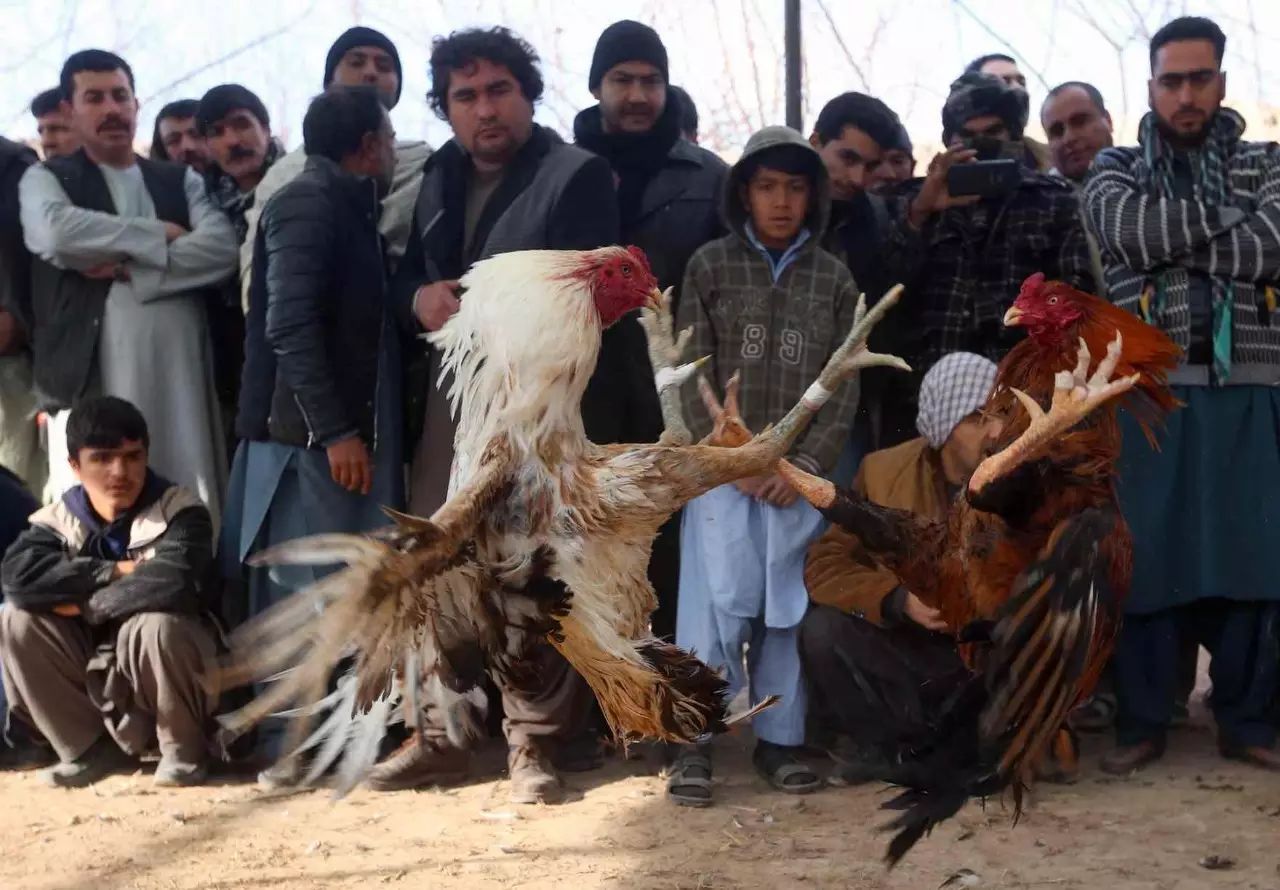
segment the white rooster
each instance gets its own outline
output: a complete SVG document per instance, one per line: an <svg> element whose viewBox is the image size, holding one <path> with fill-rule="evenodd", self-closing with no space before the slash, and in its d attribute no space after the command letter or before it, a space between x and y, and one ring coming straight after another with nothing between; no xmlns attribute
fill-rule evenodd
<svg viewBox="0 0 1280 890"><path fill-rule="evenodd" d="M455 380L450 396L459 420L450 500L429 519L393 514L395 525L372 537L326 535L290 542L262 555L261 562L348 566L294 595L236 632L231 657L220 673L223 687L275 679L256 700L222 720L226 739L238 735L271 713L298 715L283 751L316 750L306 781L314 781L345 751L337 783L340 793L352 787L372 766L386 725L403 701L411 723L425 696L442 708L451 740L462 745L475 732L471 704L490 669L519 684L537 679L521 676L521 658L532 640L545 635L591 686L614 733L624 740L643 737L686 742L725 728L724 681L696 658L648 634L648 616L657 603L646 574L652 540L660 525L685 502L717 486L769 470L840 383L864 366L906 364L865 350L866 335L897 298L897 288L868 312L861 303L853 330L801 402L776 426L735 449L689 444L675 389L697 364L678 366L682 342L672 339L669 310L640 249L612 247L589 251L533 251L504 254L476 264L461 282L466 291L460 311L432 338ZM660 444L596 446L584 434L580 403L600 350L602 331L629 312L642 308L667 429ZM354 659L335 692L325 695L333 669L345 658ZM312 717L327 715L309 739L302 737Z"/></svg>

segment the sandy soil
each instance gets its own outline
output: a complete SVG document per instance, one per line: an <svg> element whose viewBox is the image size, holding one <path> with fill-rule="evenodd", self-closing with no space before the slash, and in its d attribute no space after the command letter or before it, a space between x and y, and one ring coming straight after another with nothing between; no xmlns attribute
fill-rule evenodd
<svg viewBox="0 0 1280 890"><path fill-rule="evenodd" d="M1030 810L1015 828L999 803L971 807L925 842L892 874L878 863L884 837L876 834L883 788L831 789L800 799L774 793L750 771L746 737L724 739L718 753L717 805L701 812L669 806L651 760L615 761L599 772L570 777L575 799L560 807L513 807L506 803L506 781L496 777L452 790L380 795L362 790L335 804L324 791L273 797L242 781L189 790L154 789L146 773L112 778L87 791L46 790L33 774L0 774L0 888L175 890L190 888L315 888L396 886L418 888L762 888L935 888L962 868L977 875L977 888L1120 888L1174 890L1210 888L1280 889L1280 778L1219 759L1202 712L1191 728L1175 733L1165 761L1128 780L1110 780L1095 769L1103 739L1089 740L1085 774L1076 786L1039 788ZM1231 868L1210 871L1199 864L1207 855L1231 859ZM480 766L501 767L501 752L487 751Z"/></svg>

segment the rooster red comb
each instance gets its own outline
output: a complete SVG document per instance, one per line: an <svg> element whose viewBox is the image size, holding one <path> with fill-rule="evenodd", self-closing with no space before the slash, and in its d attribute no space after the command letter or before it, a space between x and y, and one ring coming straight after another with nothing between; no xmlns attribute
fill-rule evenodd
<svg viewBox="0 0 1280 890"><path fill-rule="evenodd" d="M1019 293L1019 298L1033 295L1040 291L1046 281L1046 277L1044 273L1040 272L1036 272L1026 278L1021 287Z"/></svg>
<svg viewBox="0 0 1280 890"><path fill-rule="evenodd" d="M650 265L646 254L640 247L633 245L629 245L625 248L630 254L643 269L647 273L652 274Z"/></svg>

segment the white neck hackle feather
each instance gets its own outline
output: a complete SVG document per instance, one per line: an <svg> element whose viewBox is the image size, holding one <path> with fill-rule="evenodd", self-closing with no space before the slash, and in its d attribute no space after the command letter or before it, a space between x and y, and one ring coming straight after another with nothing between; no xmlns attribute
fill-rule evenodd
<svg viewBox="0 0 1280 890"><path fill-rule="evenodd" d="M464 482L475 462L493 436L505 434L518 460L537 454L539 444L555 437L576 453L586 442L580 405L600 349L601 329L598 314L587 283L571 275L590 263L590 256L623 249L607 248L597 251L527 251L507 253L477 263L460 281L465 290L459 311L428 340L443 352L442 367L454 377L448 394L458 425L455 441L456 464L451 489Z"/></svg>

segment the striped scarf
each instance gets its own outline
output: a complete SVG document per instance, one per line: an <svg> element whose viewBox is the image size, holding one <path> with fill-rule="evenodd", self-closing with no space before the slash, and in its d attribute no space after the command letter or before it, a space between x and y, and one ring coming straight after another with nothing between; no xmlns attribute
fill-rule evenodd
<svg viewBox="0 0 1280 890"><path fill-rule="evenodd" d="M1212 120L1205 143L1187 156L1195 182L1195 198L1208 206L1224 206L1230 201L1229 160L1244 128L1244 121L1233 111L1221 108ZM1232 355L1234 284L1219 277L1212 277L1212 347L1214 376L1221 381L1230 375ZM1176 153L1159 131L1156 115L1148 112L1140 124L1139 139L1144 159L1159 196L1175 200L1174 164ZM1175 294L1187 297L1180 292L1191 287L1183 270L1171 269L1157 273L1145 313L1149 323L1153 314L1158 316Z"/></svg>

